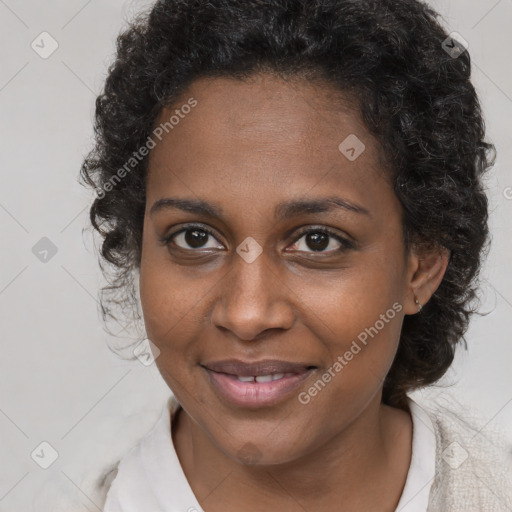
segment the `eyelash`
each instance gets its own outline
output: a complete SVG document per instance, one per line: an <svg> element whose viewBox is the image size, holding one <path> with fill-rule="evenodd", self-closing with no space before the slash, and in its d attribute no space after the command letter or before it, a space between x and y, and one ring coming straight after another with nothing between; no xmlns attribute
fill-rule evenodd
<svg viewBox="0 0 512 512"><path fill-rule="evenodd" d="M325 252L321 251L311 251L312 254L319 254L340 253L354 248L354 244L350 241L337 233L327 228L318 226L320 227L308 227L299 231L292 245L293 245L305 235L312 233L323 233L333 238L342 245L337 249ZM205 232L210 236L217 239L214 233L204 225L200 224L188 224L178 230L159 239L161 244L167 246L171 244L173 238L182 233L196 229ZM180 249L194 252L198 252L200 249L185 249L178 247ZM306 251L297 251L301 253Z"/></svg>

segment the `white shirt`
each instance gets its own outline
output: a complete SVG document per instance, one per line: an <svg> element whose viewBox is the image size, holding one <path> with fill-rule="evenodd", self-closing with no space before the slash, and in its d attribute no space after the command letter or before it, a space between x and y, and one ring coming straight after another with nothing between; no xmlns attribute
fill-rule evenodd
<svg viewBox="0 0 512 512"><path fill-rule="evenodd" d="M163 408L160 418L151 431L144 437L124 456L119 465L117 475L108 492L103 512L204 512L197 500L189 484L181 466L173 443L170 426L180 405L172 395ZM413 423L412 456L405 487L395 512L427 512L429 494L435 471L436 443L433 425L427 413L417 404L409 398L409 405Z"/></svg>

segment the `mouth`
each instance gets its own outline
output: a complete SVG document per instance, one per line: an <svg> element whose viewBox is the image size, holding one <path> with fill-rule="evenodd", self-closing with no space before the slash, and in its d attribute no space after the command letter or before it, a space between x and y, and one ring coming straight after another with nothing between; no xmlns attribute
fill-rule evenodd
<svg viewBox="0 0 512 512"><path fill-rule="evenodd" d="M290 397L318 367L304 363L294 363L286 361L267 360L251 363L247 363L237 360L230 360L201 364L202 368L206 371L210 383L214 391L221 400L240 407L255 408L274 405Z"/></svg>

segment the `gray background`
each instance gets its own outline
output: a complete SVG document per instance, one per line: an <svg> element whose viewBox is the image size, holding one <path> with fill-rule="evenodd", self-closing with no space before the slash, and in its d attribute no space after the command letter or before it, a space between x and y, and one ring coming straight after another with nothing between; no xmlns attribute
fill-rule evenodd
<svg viewBox="0 0 512 512"><path fill-rule="evenodd" d="M133 14L152 2L109 0L77 0L38 2L23 0L0 0L0 101L1 123L0 149L2 184L0 191L1 260L0 275L0 323L2 330L0 366L0 511L96 511L102 497L94 490L96 476L152 427L169 392L155 367L118 359L107 348L108 335L103 329L98 315L97 292L102 282L91 231L81 232L88 222L87 209L93 195L78 184L77 177L82 159L91 146L94 99L100 91L115 48L115 36ZM489 138L498 148L497 164L487 182L490 201L493 245L483 272L484 317L474 317L468 336L469 352L459 352L452 370L432 393L453 398L476 409L490 428L502 426L512 432L512 398L510 329L512 312L511 232L512 206L511 148L512 88L510 64L512 0L489 1L439 0L431 3L441 12L450 31L458 31L468 43L473 63L473 78L483 105ZM30 46L44 30L58 42L58 49L45 60ZM44 263L31 250L44 236L51 240L58 251ZM43 469L30 457L35 448L43 460L52 453L39 443L46 441L58 452L58 459L47 469ZM45 51L51 46L46 38Z"/></svg>

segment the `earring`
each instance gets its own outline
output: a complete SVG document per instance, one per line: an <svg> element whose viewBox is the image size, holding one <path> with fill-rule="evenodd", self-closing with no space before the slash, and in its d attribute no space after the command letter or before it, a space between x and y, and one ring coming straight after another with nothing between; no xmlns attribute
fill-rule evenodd
<svg viewBox="0 0 512 512"><path fill-rule="evenodd" d="M418 313L421 312L422 308L422 306L417 298L415 296L415 302L418 306Z"/></svg>

